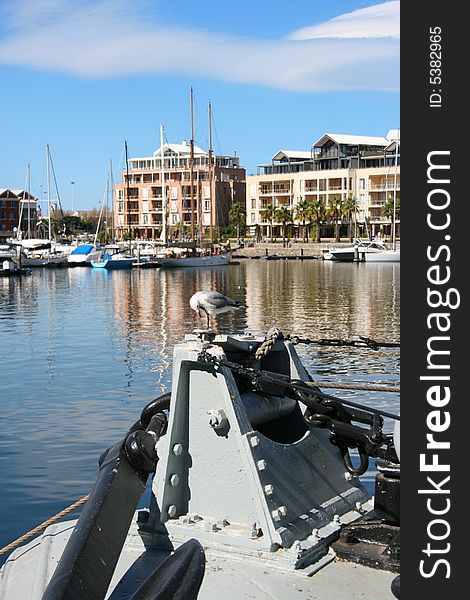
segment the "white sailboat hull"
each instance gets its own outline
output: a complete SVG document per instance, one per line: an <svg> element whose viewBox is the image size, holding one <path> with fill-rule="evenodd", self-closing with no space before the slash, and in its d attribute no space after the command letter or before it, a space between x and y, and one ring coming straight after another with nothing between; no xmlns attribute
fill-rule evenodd
<svg viewBox="0 0 470 600"><path fill-rule="evenodd" d="M162 257L157 259L160 266L165 268L186 267L203 267L220 266L229 264L231 257L231 253L223 253L225 254L188 257Z"/></svg>
<svg viewBox="0 0 470 600"><path fill-rule="evenodd" d="M385 251L370 253L365 253L365 259L366 263L390 262L399 263L400 261L400 250L385 250Z"/></svg>

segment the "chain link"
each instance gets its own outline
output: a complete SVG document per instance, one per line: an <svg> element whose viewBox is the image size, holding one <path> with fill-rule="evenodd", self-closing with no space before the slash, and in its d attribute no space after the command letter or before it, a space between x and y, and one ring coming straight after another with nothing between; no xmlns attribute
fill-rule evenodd
<svg viewBox="0 0 470 600"><path fill-rule="evenodd" d="M400 342L390 342L378 341L369 337L361 336L357 340L336 338L322 338L318 339L302 338L298 336L288 334L283 338L292 342L294 345L301 344L324 346L346 347L361 348L368 348L374 350L381 348L400 348Z"/></svg>

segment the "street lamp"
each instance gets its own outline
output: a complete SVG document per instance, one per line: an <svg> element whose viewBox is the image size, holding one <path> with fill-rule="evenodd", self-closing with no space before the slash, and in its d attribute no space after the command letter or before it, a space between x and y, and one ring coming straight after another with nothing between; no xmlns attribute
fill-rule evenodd
<svg viewBox="0 0 470 600"><path fill-rule="evenodd" d="M70 183L72 187L72 203L71 201L72 207L72 215L74 212L74 187L75 181L71 181Z"/></svg>

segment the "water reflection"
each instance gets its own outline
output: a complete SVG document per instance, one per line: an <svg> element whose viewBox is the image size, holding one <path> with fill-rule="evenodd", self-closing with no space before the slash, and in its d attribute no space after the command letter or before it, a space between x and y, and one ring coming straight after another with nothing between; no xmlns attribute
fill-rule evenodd
<svg viewBox="0 0 470 600"><path fill-rule="evenodd" d="M146 402L170 387L172 347L202 322L187 304L191 295L200 289L218 289L247 306L216 317L220 332L265 332L274 325L285 332L311 338L367 336L387 340L399 340L400 278L399 265L358 264L354 265L315 261L270 261L244 260L237 265L207 269L108 271L95 269L37 270L28 278L0 278L0 350L3 378L0 436L0 472L2 519L0 542L2 546L88 492L95 478L99 453L123 434ZM398 352L384 354L366 350L298 346L298 350L312 374L321 381L390 382L399 380ZM338 391L338 395L396 412L399 404L395 395Z"/></svg>

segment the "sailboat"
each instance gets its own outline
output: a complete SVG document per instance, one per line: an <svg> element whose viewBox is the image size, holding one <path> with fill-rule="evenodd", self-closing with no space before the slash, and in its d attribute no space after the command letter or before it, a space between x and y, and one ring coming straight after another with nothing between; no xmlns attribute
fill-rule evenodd
<svg viewBox="0 0 470 600"><path fill-rule="evenodd" d="M93 268L110 270L113 269L130 269L135 261L131 253L117 244L106 244L107 228L105 230L105 245L100 252L98 256L91 259L91 265ZM105 191L101 205L100 210L97 227L95 235L94 246L97 247L97 239L103 217L103 212L105 212L105 222L107 222L108 204L109 193L112 188L112 169L110 165L110 172L109 172Z"/></svg>
<svg viewBox="0 0 470 600"><path fill-rule="evenodd" d="M34 239L30 238L30 219L28 219L28 238L20 241L22 248L21 264L25 267L59 267L67 265L68 254L52 240L51 213L51 168L53 170L53 165L49 146L47 143L46 149L47 185L48 207L48 240ZM60 207L60 200L54 173L54 178L56 191ZM28 168L28 196L30 195L29 190L29 165ZM30 209L28 204L28 213Z"/></svg>
<svg viewBox="0 0 470 600"><path fill-rule="evenodd" d="M210 194L209 198L210 216L210 248L206 249L202 248L202 220L199 193L197 210L198 218L197 223L199 230L199 245L195 235L194 202L194 130L193 107L193 92L191 87L190 98L191 128L190 153L190 213L191 243L176 243L168 246L164 256L157 259L162 268L187 267L208 267L229 265L231 258L231 251L221 251L220 247L214 250L213 243L213 205L214 189L212 139L212 122L211 105L209 101L209 132L210 136L209 161L209 186ZM163 201L165 206L163 169L164 159L164 151L163 140L161 136L162 185ZM166 208L164 207L163 214L166 221ZM167 226L164 222L164 232Z"/></svg>
<svg viewBox="0 0 470 600"><path fill-rule="evenodd" d="M84 243L77 246L71 253L68 259L69 266L93 266L93 261L99 261L103 254L103 250L98 243L98 237L101 225L103 210L106 200L106 221L107 223L108 203L108 199L110 184L112 190L112 165L110 160L110 171L109 171L104 194L100 209L97 226L95 232L93 243Z"/></svg>

